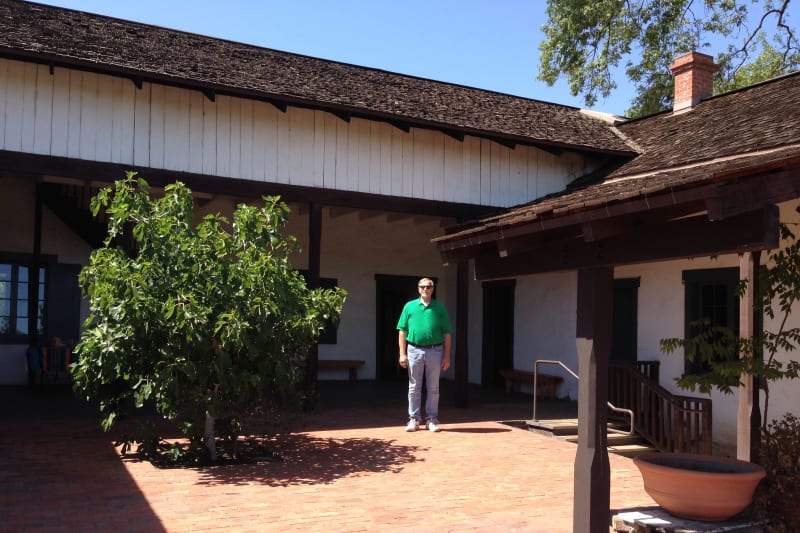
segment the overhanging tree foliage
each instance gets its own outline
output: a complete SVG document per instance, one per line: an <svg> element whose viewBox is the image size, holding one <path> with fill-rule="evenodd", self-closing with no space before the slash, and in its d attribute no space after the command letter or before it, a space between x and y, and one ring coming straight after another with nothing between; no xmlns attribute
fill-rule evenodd
<svg viewBox="0 0 800 533"><path fill-rule="evenodd" d="M316 337L328 322L338 320L345 298L344 290L308 289L302 277L291 265L287 256L299 248L294 238L282 234L289 210L278 198L265 196L263 208L239 204L230 221L221 215L207 215L196 225L192 192L180 182L167 186L162 197L152 198L148 184L130 172L126 179L100 191L90 204L95 215L104 208L108 218L108 234L103 247L96 250L78 278L91 309L77 351L79 358L73 369L75 388L89 399L100 400L104 428L110 428L127 403L140 407L150 401L165 418L177 422L196 450L201 449L203 438L211 458L216 459L214 421L226 422L222 434L235 436L248 416L256 410L278 408L299 394L298 370ZM130 250L114 244L132 237Z"/></svg>
<svg viewBox="0 0 800 533"><path fill-rule="evenodd" d="M623 66L627 78L635 85L637 95L626 114L632 117L645 115L667 109L672 105L673 79L668 67L677 55L694 50L714 54L720 67L716 80L717 90L737 88L796 70L800 65L800 42L789 15L789 0L548 0L547 23L542 27L546 38L540 45L540 61L539 78L552 86L561 75L566 76L573 95L583 94L586 106L594 106L598 97L607 98L619 83L614 74L615 68ZM727 50L713 50L712 38L727 43ZM756 64L745 76L737 75L742 69Z"/></svg>

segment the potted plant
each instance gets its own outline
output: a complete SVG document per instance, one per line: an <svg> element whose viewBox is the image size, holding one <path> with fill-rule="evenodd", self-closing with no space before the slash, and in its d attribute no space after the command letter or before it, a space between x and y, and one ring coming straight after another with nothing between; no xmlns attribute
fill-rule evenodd
<svg viewBox="0 0 800 533"><path fill-rule="evenodd" d="M638 455L632 459L642 474L645 491L662 507L673 515L694 520L713 521L724 521L741 512L752 503L754 492L759 483L765 476L765 469L754 463L733 459L686 453L663 453L653 452Z"/></svg>

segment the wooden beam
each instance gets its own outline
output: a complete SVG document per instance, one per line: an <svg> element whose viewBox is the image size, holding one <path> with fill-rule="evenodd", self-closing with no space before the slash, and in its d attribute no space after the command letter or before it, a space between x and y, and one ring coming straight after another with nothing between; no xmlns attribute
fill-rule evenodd
<svg viewBox="0 0 800 533"><path fill-rule="evenodd" d="M630 218L617 218L588 222L581 225L584 242L595 242L607 238L627 233L633 230L634 226Z"/></svg>
<svg viewBox="0 0 800 533"><path fill-rule="evenodd" d="M426 215L438 218L473 219L483 216L495 209L478 205L365 193L242 179L113 163L99 162L69 158L0 150L0 168L3 172L25 175L35 178L45 175L111 183L115 180L124 178L127 170L136 171L154 187L164 186L179 179L193 190L244 198L260 198L265 195L278 195L286 203L303 202L315 202L327 206L360 209L374 209L378 204L385 212L407 213L413 215Z"/></svg>
<svg viewBox="0 0 800 533"><path fill-rule="evenodd" d="M455 372L455 407L469 407L469 398L468 394L469 384L469 355L468 351L469 339L469 273L469 262L460 262L457 266L456 294L457 307L456 311L454 368Z"/></svg>
<svg viewBox="0 0 800 533"><path fill-rule="evenodd" d="M29 281L28 286L28 341L31 346L37 343L37 324L39 316L39 312L38 305L40 296L39 291L40 287L39 280L39 269L42 262L43 207L42 191L43 183L37 183L35 187L35 199L33 217L33 230L32 241L33 245L31 261L28 276ZM52 333L45 331L45 334Z"/></svg>
<svg viewBox="0 0 800 533"><path fill-rule="evenodd" d="M445 251L440 251L440 255L445 266L457 264L463 261L467 261L471 259L475 256L479 256L485 254L496 257L498 253L497 248L492 245L492 243L487 243L480 247L467 249L461 248Z"/></svg>
<svg viewBox="0 0 800 533"><path fill-rule="evenodd" d="M744 182L724 183L718 185L715 194L711 195L706 202L710 220L719 220L749 211L770 204L776 204L800 197L800 167L795 166L764 174L756 178L751 178Z"/></svg>
<svg viewBox="0 0 800 533"><path fill-rule="evenodd" d="M608 400L608 364L610 356L613 308L613 268L593 268L578 270L576 342L579 365L578 440L574 471L573 531L591 533L607 533L609 525L610 493L610 468L607 448Z"/></svg>
<svg viewBox="0 0 800 533"><path fill-rule="evenodd" d="M400 130L406 133L409 133L411 128L410 124L396 120L389 119L385 121L391 125Z"/></svg>
<svg viewBox="0 0 800 533"><path fill-rule="evenodd" d="M309 235L308 258L308 273L306 280L310 288L315 289L320 287L322 227L322 206L316 202L309 204ZM315 390L318 377L318 344L314 343L310 351L306 360L304 381L305 389L309 394L309 398L315 397L311 392Z"/></svg>
<svg viewBox="0 0 800 533"><path fill-rule="evenodd" d="M328 209L330 219L337 218L356 212L352 209L346 208L338 208L332 207Z"/></svg>
<svg viewBox="0 0 800 533"><path fill-rule="evenodd" d="M274 107L283 113L286 113L288 106L286 103L272 100L268 102Z"/></svg>
<svg viewBox="0 0 800 533"><path fill-rule="evenodd" d="M497 138L492 140L500 145L510 149L511 150L515 150L517 145L517 143L509 140L501 139Z"/></svg>
<svg viewBox="0 0 800 533"><path fill-rule="evenodd" d="M463 133L452 130L444 130L443 128L442 132L446 135L460 142L463 142L465 137Z"/></svg>
<svg viewBox="0 0 800 533"><path fill-rule="evenodd" d="M360 210L358 213L358 220L363 221L379 217L383 215L384 213L380 211L368 210Z"/></svg>
<svg viewBox="0 0 800 533"><path fill-rule="evenodd" d="M741 338L752 339L755 333L755 305L758 269L760 258L760 252L745 252L740 256L739 277L741 281L746 283L744 291L740 296L739 309L739 333ZM754 381L752 375L743 374L739 377L737 421L737 459L751 461L751 429L750 425L753 407L753 391ZM743 354L749 356L752 354Z"/></svg>
<svg viewBox="0 0 800 533"><path fill-rule="evenodd" d="M351 113L342 111L332 111L330 112L343 121L347 123L350 123L352 115Z"/></svg>
<svg viewBox="0 0 800 533"><path fill-rule="evenodd" d="M494 217L503 221L500 225L493 219L491 227L485 227L482 231L436 239L437 244L450 248L470 246L476 239L485 240L496 240L500 238L517 237L527 234L554 230L595 221L599 221L618 216L633 216L647 213L647 217L660 217L666 215L666 219L706 210L705 203L708 197L716 193L715 185L707 185L691 189L668 192L642 198L580 210L573 213L555 216L545 213L536 216L519 212L514 218L501 216Z"/></svg>
<svg viewBox="0 0 800 533"><path fill-rule="evenodd" d="M748 213L717 222L708 221L705 216L692 217L654 226L645 226L633 233L589 243L580 238L568 239L544 244L538 248L522 254L501 258L491 251L475 256L475 267L476 279L482 281L507 278L539 273L628 264L642 263L776 248L779 242L779 215L777 206L770 206L762 210Z"/></svg>

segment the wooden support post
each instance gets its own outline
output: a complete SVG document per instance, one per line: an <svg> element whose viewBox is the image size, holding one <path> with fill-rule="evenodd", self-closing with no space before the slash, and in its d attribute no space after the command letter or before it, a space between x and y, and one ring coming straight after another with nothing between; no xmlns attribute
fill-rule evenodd
<svg viewBox="0 0 800 533"><path fill-rule="evenodd" d="M613 268L593 268L578 270L578 288L576 342L579 365L578 442L574 472L573 531L577 533L607 533L609 529L610 491L610 468L607 448L608 394L607 376L612 334L613 292Z"/></svg>
<svg viewBox="0 0 800 533"><path fill-rule="evenodd" d="M744 252L740 257L739 278L743 281L747 281L744 293L740 296L739 309L739 333L742 338L753 339L755 332L755 303L757 284L758 265L760 261L760 252ZM750 461L752 444L751 419L753 412L754 395L758 394L758 390L754 390L754 380L751 375L743 374L740 378L737 419L737 459Z"/></svg>
<svg viewBox="0 0 800 533"><path fill-rule="evenodd" d="M321 256L322 224L322 206L316 202L309 205L309 236L308 259L308 272L307 283L310 288L318 288L320 284ZM318 346L315 342L308 355L306 363L304 379L305 390L309 393L308 398L315 398L313 391L317 382L318 374ZM305 408L312 408L314 405L306 405Z"/></svg>
<svg viewBox="0 0 800 533"><path fill-rule="evenodd" d="M28 341L29 345L34 345L39 335L38 328L40 287L39 272L41 261L42 225L42 186L41 182L37 182L35 189L35 205L33 217L33 250L28 277L29 281L28 286ZM42 324L45 329L47 324Z"/></svg>
<svg viewBox="0 0 800 533"><path fill-rule="evenodd" d="M462 261L457 264L457 302L455 332L455 352L453 359L455 370L455 397L454 401L455 407L469 407L468 388L469 364L468 347L468 338L469 326L468 322L469 306L469 278L468 274L469 268L468 262Z"/></svg>

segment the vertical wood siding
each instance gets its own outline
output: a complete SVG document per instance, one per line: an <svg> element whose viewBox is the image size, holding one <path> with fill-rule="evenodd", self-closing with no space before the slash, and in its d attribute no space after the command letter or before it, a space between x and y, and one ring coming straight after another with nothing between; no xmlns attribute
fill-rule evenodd
<svg viewBox="0 0 800 533"><path fill-rule="evenodd" d="M562 189L572 179L590 170L591 161L568 151L559 156L531 147L521 146L511 149L489 140L467 136L462 142L437 131L414 128L407 132L386 123L354 118L347 122L327 112L289 107L286 113L267 103L219 95L213 103L198 92L146 83L138 90L130 80L57 68L52 75L47 66L0 59L0 148L8 150L246 179L444 201L507 207L525 202Z"/></svg>

